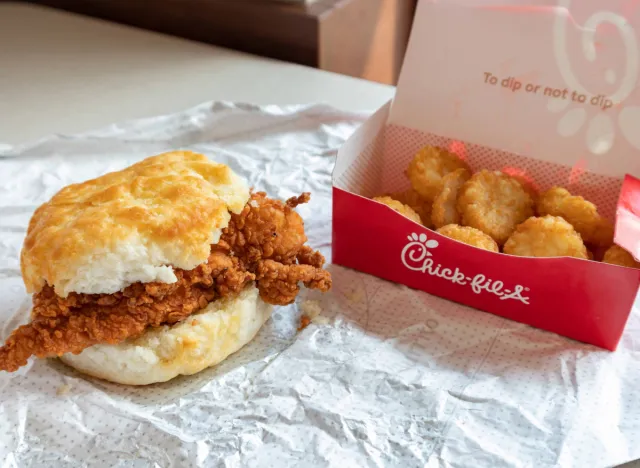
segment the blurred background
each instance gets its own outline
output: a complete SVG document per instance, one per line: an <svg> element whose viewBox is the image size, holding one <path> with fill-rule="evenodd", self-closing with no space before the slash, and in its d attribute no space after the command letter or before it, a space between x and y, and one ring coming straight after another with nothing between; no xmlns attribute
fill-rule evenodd
<svg viewBox="0 0 640 468"><path fill-rule="evenodd" d="M407 43L417 0L103 0L34 0L30 2L203 42L387 84L396 84Z"/></svg>

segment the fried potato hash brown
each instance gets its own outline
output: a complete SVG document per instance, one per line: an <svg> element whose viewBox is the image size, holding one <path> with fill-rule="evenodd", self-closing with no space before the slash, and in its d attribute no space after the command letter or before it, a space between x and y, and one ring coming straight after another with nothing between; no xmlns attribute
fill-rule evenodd
<svg viewBox="0 0 640 468"><path fill-rule="evenodd" d="M582 239L573 226L561 217L547 215L543 217L532 217L517 226L515 231L506 242L503 249L504 253L520 256L535 257L572 257L584 259L588 259L588 254Z"/></svg>
<svg viewBox="0 0 640 468"><path fill-rule="evenodd" d="M569 191L560 187L553 187L541 195L537 201L536 209L539 216L543 216L551 214L558 217L560 215L551 213L559 213L561 210L561 205L564 200L571 195Z"/></svg>
<svg viewBox="0 0 640 468"><path fill-rule="evenodd" d="M373 200L383 204L391 208L406 217L416 222L421 224L421 219L419 215L410 207L388 196L383 196L379 197L374 197Z"/></svg>
<svg viewBox="0 0 640 468"><path fill-rule="evenodd" d="M479 230L471 227L465 227L455 224L450 224L435 230L442 235L466 244L482 249L495 252L499 252L499 248L495 241L491 237Z"/></svg>
<svg viewBox="0 0 640 468"><path fill-rule="evenodd" d="M581 236L585 243L595 246L602 247L609 247L613 242L613 237L614 231L612 223L600 215L595 205L580 196L575 196L565 189L560 187L553 187L541 195L537 204L537 211L540 216L550 215L562 217L572 225Z"/></svg>
<svg viewBox="0 0 640 468"><path fill-rule="evenodd" d="M519 181L504 173L483 170L474 174L462 187L457 201L457 205L463 225L473 227L482 231L490 236L500 245L504 243L514 230L516 226L534 214L534 203L528 192L524 189Z"/></svg>
<svg viewBox="0 0 640 468"><path fill-rule="evenodd" d="M427 145L416 153L405 172L412 186L407 190L373 198L406 216L445 236L482 249L509 254L534 257L551 257L566 256L640 268L640 264L627 252L613 244L614 227L610 221L599 214L596 205L560 187L554 187L543 193L526 171L516 167L506 167L499 171L481 170L473 174L466 161L446 149Z"/></svg>
<svg viewBox="0 0 640 468"><path fill-rule="evenodd" d="M534 202L538 199L539 193L533 182L526 177L522 174L512 174L506 173L518 181L531 197Z"/></svg>
<svg viewBox="0 0 640 468"><path fill-rule="evenodd" d="M637 262L629 252L617 245L612 245L605 253L603 258L603 262L616 265L633 268L640 268L640 263Z"/></svg>
<svg viewBox="0 0 640 468"><path fill-rule="evenodd" d="M450 224L460 224L460 216L457 206L457 200L459 192L462 186L471 176L470 172L465 169L459 169L446 175L443 179L443 186L442 190L434 200L432 208L432 223L437 228Z"/></svg>
<svg viewBox="0 0 640 468"><path fill-rule="evenodd" d="M465 162L456 155L444 149L435 147L428 146L421 149L415 156L409 165L406 174L410 181L413 188L423 197L432 202L442 190L443 178L446 175L459 169L465 169L470 170L466 162Z"/></svg>
<svg viewBox="0 0 640 468"><path fill-rule="evenodd" d="M419 215L423 225L429 228L432 227L431 219L432 213L432 203L421 196L418 192L411 188L402 192L394 193L388 196L408 206L412 209Z"/></svg>

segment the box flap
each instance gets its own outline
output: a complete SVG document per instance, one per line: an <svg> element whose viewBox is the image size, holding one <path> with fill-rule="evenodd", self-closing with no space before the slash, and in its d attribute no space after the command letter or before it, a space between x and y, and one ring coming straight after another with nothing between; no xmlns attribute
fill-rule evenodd
<svg viewBox="0 0 640 468"><path fill-rule="evenodd" d="M603 175L620 177L628 173L640 176L640 89L638 85L640 57L637 28L640 23L639 3L620 0L529 0L523 1L441 0L420 2L390 118L390 123L569 166L575 165Z"/></svg>
<svg viewBox="0 0 640 468"><path fill-rule="evenodd" d="M376 144L382 138L384 129L389 117L391 101L389 101L379 109L365 122L358 128L338 151L338 155L332 176L333 185L340 188L364 195L371 196L379 189L382 177L381 168L383 161L380 145Z"/></svg>
<svg viewBox="0 0 640 468"><path fill-rule="evenodd" d="M623 183L617 208L616 213L615 243L627 250L634 256L636 260L640 260L640 180L631 176L626 176Z"/></svg>

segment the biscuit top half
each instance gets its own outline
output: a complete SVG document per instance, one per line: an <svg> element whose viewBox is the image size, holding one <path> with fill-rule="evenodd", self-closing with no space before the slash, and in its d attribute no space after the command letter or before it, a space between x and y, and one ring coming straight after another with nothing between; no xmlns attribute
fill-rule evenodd
<svg viewBox="0 0 640 468"><path fill-rule="evenodd" d="M210 252L210 245L218 242L230 219L230 212L240 213L249 199L251 193L245 182L226 165L213 162L203 155L185 151L177 151L150 157L120 171L109 173L95 179L65 187L35 211L31 219L21 254L22 275L28 292L37 293L47 284L53 286L58 296L66 297L71 292L91 294L109 294L119 291L136 282L156 282L171 283L177 280L173 268L189 270L206 261Z"/></svg>

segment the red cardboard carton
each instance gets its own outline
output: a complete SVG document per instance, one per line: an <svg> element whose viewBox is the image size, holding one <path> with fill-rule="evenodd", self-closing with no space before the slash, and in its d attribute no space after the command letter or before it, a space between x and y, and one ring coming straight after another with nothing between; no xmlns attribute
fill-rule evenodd
<svg viewBox="0 0 640 468"><path fill-rule="evenodd" d="M474 171L484 169L516 172L534 181L540 191L558 185L595 203L600 213L616 222L614 242L640 258L640 182L634 176L640 175L640 48L635 27L640 24L640 10L621 0L559 0L445 1L420 1L395 99L377 111L340 149L333 177L333 262L489 312L610 350L616 349L639 289L640 270L575 258L529 258L484 251L440 235L369 198L410 187L404 172L416 152L426 144L446 148L464 159Z"/></svg>

